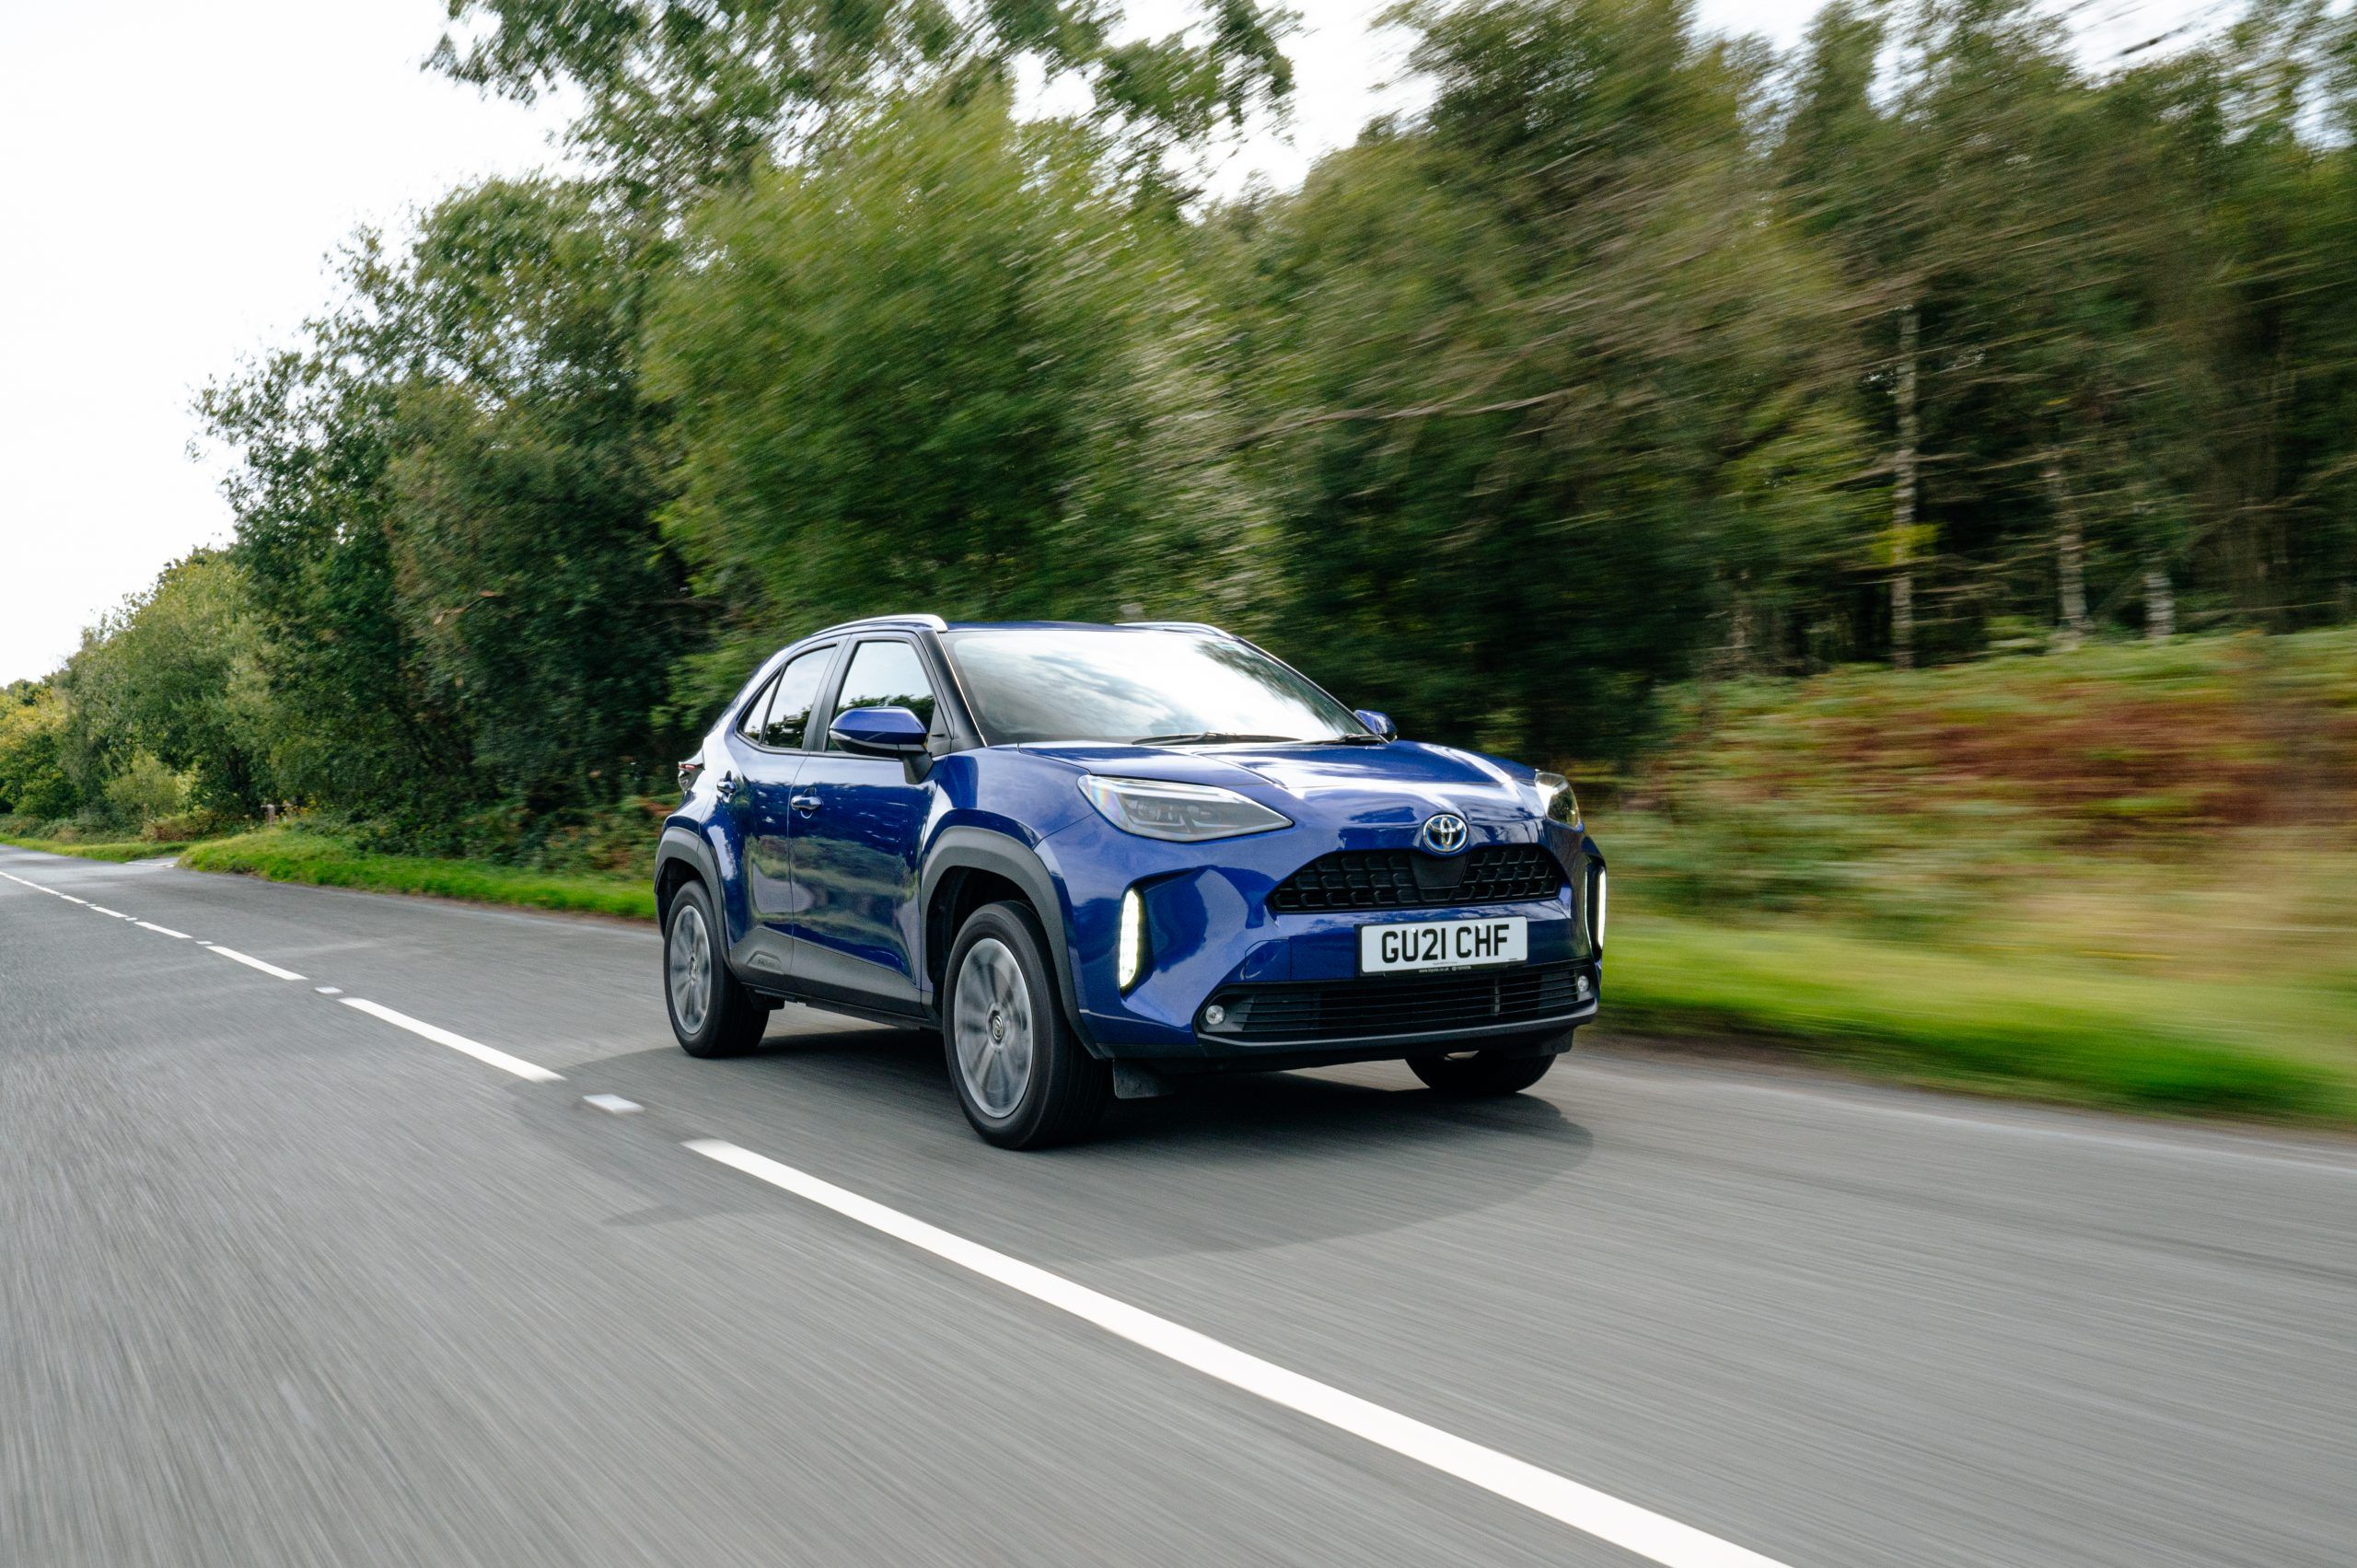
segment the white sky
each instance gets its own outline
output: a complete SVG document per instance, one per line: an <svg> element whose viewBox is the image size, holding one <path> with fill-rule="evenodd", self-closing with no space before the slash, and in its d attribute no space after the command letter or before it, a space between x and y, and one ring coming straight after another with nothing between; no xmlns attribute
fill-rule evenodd
<svg viewBox="0 0 2357 1568"><path fill-rule="evenodd" d="M444 28L442 0L131 0L105 6L0 0L0 146L9 149L13 189L0 241L0 682L52 670L77 645L80 630L191 547L226 540L230 523L214 467L189 459L194 392L245 356L280 343L328 301L327 256L359 225L401 228L408 213L463 180L548 164L559 112L490 100L416 68ZM1280 185L1295 183L1318 152L1351 142L1368 115L1402 100L1376 88L1399 73L1399 41L1367 30L1388 0L1294 0L1306 23L1293 48L1298 79L1291 143L1260 137L1223 174L1223 185L1258 170ZM1706 25L1794 41L1814 6L1802 0L1700 0ZM2145 18L2190 11L2201 0L2100 0L2099 35L2122 43L2161 29ZM1150 0L1140 20L1162 31L1176 0Z"/></svg>

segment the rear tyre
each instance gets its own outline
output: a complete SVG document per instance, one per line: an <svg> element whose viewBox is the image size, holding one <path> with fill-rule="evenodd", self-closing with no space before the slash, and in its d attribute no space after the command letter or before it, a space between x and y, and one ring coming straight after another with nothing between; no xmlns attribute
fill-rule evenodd
<svg viewBox="0 0 2357 1568"><path fill-rule="evenodd" d="M1064 1018L1047 959L1048 947L1033 912L1020 904L998 901L974 912L960 930L947 961L942 1028L949 1075L968 1120L985 1140L1004 1148L1034 1149L1071 1141L1096 1125L1110 1095L1110 1070L1090 1055Z"/></svg>
<svg viewBox="0 0 2357 1568"><path fill-rule="evenodd" d="M725 928L702 883L690 880L673 896L666 922L663 963L667 1010L678 1041L686 1053L700 1059L741 1055L758 1046L766 1027L770 1007L729 971L721 934Z"/></svg>
<svg viewBox="0 0 2357 1568"><path fill-rule="evenodd" d="M1504 1096L1530 1088L1549 1072L1555 1059L1552 1054L1513 1054L1493 1051L1410 1057L1408 1066L1429 1086L1443 1094L1465 1097Z"/></svg>

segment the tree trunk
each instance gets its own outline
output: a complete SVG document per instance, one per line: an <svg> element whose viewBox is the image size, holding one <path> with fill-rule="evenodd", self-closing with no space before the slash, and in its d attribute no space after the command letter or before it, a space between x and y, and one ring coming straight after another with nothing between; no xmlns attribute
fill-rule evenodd
<svg viewBox="0 0 2357 1568"><path fill-rule="evenodd" d="M2158 560L2148 561L2143 575L2145 604L2145 633L2148 639L2155 641L2165 640L2173 634L2175 611L2173 590L2166 570Z"/></svg>
<svg viewBox="0 0 2357 1568"><path fill-rule="evenodd" d="M1893 459L1894 486L1889 554L1892 570L1890 587L1892 663L1895 668L1909 669L1914 666L1912 542L1917 505L1918 460L1917 366L1919 319L1917 308L1910 304L1900 314L1897 387L1898 445Z"/></svg>
<svg viewBox="0 0 2357 1568"><path fill-rule="evenodd" d="M2074 650L2084 642L2090 630L2084 579L2084 541L2076 509L2065 484L2059 462L2049 457L2043 472L2055 508L2057 561L2061 626L2056 646L2062 651Z"/></svg>

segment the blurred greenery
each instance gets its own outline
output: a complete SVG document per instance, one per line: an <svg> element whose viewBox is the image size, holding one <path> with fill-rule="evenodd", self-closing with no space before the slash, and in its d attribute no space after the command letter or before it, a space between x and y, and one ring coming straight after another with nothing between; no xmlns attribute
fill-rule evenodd
<svg viewBox="0 0 2357 1568"><path fill-rule="evenodd" d="M1576 774L1624 880L1624 1016L1943 1053L1943 1073L2134 1101L2313 1109L2333 1094L2257 1062L2343 1074L2351 994L2350 686L2357 574L2357 10L2326 0L2254 0L2231 22L2094 64L2061 9L2011 0L1831 1L1794 51L1703 30L1683 0L1422 0L1399 9L1427 105L1376 121L1294 189L1208 197L1207 176L1291 91L1283 11L1217 0L1164 38L1131 37L1116 6L458 0L434 68L482 89L576 105L566 172L469 185L420 212L405 242L356 235L320 316L200 397L238 528L97 624L64 668L0 697L0 830L83 845L212 837L291 807L307 828L214 859L444 889L430 857L482 865L480 895L639 870L677 758L761 655L821 622L865 612L1211 619L1259 637L1411 736L1505 752Z"/></svg>

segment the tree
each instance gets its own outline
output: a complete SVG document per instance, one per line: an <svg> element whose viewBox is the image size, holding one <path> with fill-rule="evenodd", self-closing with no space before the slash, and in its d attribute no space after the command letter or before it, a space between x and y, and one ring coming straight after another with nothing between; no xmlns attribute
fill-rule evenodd
<svg viewBox="0 0 2357 1568"><path fill-rule="evenodd" d="M864 105L932 92L1007 94L1026 69L1081 89L1095 130L1125 150L1127 165L1143 177L1166 177L1167 157L1284 99L1291 71L1279 45L1290 16L1249 0L1213 0L1195 25L1159 39L1115 40L1121 7L1089 0L1049 0L1025 5L904 0L850 6L807 0L447 0L452 21L472 25L445 35L430 64L457 79L525 99L563 84L579 90L586 103L573 140L610 179L629 208L679 213L705 193L743 187L772 157L785 162L858 123Z"/></svg>
<svg viewBox="0 0 2357 1568"><path fill-rule="evenodd" d="M1866 465L1843 401L1848 375L1834 289L1765 203L1744 130L1758 68L1753 56L1695 37L1684 6L1650 0L1570 6L1512 0L1417 13L1424 36L1413 58L1438 88L1428 117L1325 160L1300 194L1257 216L1265 290L1249 313L1268 358L1248 393L1261 411L1257 450L1282 486L1283 624L1331 648L1354 696L1399 712L1422 732L1550 757L1623 750L1643 732L1652 687L1684 670L1710 638L1780 641L1787 633L1784 588L1802 563L1854 551L1860 518L1842 482Z"/></svg>
<svg viewBox="0 0 2357 1568"><path fill-rule="evenodd" d="M1137 216L1104 185L1087 149L1059 128L1018 126L1001 97L898 103L804 168L773 171L696 215L683 263L663 291L648 325L649 378L677 417L682 493L668 523L705 596L723 604L742 637L703 678L706 695L733 688L748 659L797 628L900 607L987 616L1114 616L1126 601L1179 614L1218 605L1223 549L1249 528L1258 505L1229 459L1214 384L1195 362L1205 325L1160 219Z"/></svg>
<svg viewBox="0 0 2357 1568"><path fill-rule="evenodd" d="M134 597L93 628L56 680L72 705L70 757L88 797L113 799L112 784L135 769L139 773L137 822L178 807L178 776L185 773L194 803L231 816L252 816L272 792L269 748L277 727L259 673L263 644L242 575L233 562L203 550L165 568L151 589ZM171 804L160 782L174 779Z"/></svg>
<svg viewBox="0 0 2357 1568"><path fill-rule="evenodd" d="M380 308L413 340L393 403L398 452L388 464L386 527L399 617L492 791L542 809L636 784L658 750L670 657L694 642L680 563L660 538L655 517L666 496L667 413L641 395L637 328L647 286L669 247L598 215L583 186L544 182L493 182L454 195L429 215L408 268L386 283Z"/></svg>

